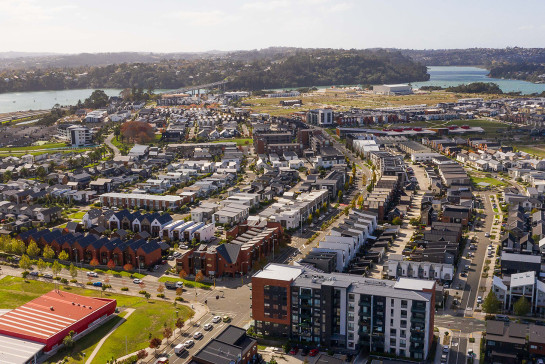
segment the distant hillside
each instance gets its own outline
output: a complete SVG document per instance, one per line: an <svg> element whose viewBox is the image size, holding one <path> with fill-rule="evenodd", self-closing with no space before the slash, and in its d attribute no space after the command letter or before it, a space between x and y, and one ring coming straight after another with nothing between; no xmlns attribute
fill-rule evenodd
<svg viewBox="0 0 545 364"><path fill-rule="evenodd" d="M516 47L512 48L505 48L501 49L489 48L450 49L422 50L403 49L399 51L404 55L427 66L469 66L482 65L488 67L496 63L541 63L545 62L545 48L523 48Z"/></svg>
<svg viewBox="0 0 545 364"><path fill-rule="evenodd" d="M208 83L226 79L230 80L228 87L232 89L254 90L278 88L334 85L396 83L428 80L427 68L396 51L382 50L299 49L295 48L268 48L263 50L243 51L224 53L187 53L167 58L163 55L132 53L121 53L48 57L51 61L55 59L65 66L59 67L9 69L0 72L0 92L51 90L86 88L125 88L129 87L163 89L169 89ZM93 63L108 62L114 60L139 59L143 58L147 61L117 63L95 66L68 66L67 60L76 64L86 61Z"/></svg>

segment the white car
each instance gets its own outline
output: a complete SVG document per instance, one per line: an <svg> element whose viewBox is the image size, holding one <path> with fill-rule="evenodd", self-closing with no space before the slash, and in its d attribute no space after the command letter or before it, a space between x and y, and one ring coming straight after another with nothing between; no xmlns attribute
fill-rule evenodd
<svg viewBox="0 0 545 364"><path fill-rule="evenodd" d="M213 329L213 325L209 323L205 325L204 325L203 329L206 331L209 331Z"/></svg>
<svg viewBox="0 0 545 364"><path fill-rule="evenodd" d="M88 273L87 271L87 276L90 277L98 277L98 274L95 272L93 272L89 271Z"/></svg>
<svg viewBox="0 0 545 364"><path fill-rule="evenodd" d="M141 284L142 282L142 280L137 278L136 277L133 281L134 284Z"/></svg>
<svg viewBox="0 0 545 364"><path fill-rule="evenodd" d="M202 338L203 336L204 335L200 332L196 332L193 336L194 339L198 339L197 340Z"/></svg>
<svg viewBox="0 0 545 364"><path fill-rule="evenodd" d="M213 316L212 322L215 323L219 323L221 321L221 317L219 316L215 316L214 318Z"/></svg>
<svg viewBox="0 0 545 364"><path fill-rule="evenodd" d="M490 237L490 233L486 232L485 235L485 237Z"/></svg>
<svg viewBox="0 0 545 364"><path fill-rule="evenodd" d="M185 348L188 349L186 348L190 348L194 345L194 341L192 340L187 340L184 344Z"/></svg>
<svg viewBox="0 0 545 364"><path fill-rule="evenodd" d="M477 303L480 304L482 303L482 298L483 297L479 296L477 298Z"/></svg>

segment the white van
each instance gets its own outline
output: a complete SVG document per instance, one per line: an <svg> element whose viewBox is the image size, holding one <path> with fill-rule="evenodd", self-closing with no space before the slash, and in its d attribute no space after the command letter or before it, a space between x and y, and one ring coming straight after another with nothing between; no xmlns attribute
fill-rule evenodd
<svg viewBox="0 0 545 364"><path fill-rule="evenodd" d="M174 349L174 353L177 355L182 355L186 350L184 344L178 344Z"/></svg>

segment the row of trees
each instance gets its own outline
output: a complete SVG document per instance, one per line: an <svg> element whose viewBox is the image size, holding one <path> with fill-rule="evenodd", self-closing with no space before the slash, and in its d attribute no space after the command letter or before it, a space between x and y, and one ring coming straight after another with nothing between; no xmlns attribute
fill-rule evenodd
<svg viewBox="0 0 545 364"><path fill-rule="evenodd" d="M502 303L497 297L493 291L491 290L485 298L482 304L482 310L486 313L491 314L495 314L500 312L502 308ZM530 302L525 298L521 296L513 305L513 313L518 316L524 316L529 313L531 309Z"/></svg>

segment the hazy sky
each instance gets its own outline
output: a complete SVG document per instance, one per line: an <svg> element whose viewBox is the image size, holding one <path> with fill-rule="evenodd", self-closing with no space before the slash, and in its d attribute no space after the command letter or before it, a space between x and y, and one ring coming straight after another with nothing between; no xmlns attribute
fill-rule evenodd
<svg viewBox="0 0 545 364"><path fill-rule="evenodd" d="M429 49L434 48L502 47L510 46L533 47L545 47L545 1L519 0L432 0L259 0L255 1L233 0L188 1L183 0L0 0L0 51L30 51L71 53L88 52L139 51L164 52L251 49L279 46L348 48L388 47Z"/></svg>

